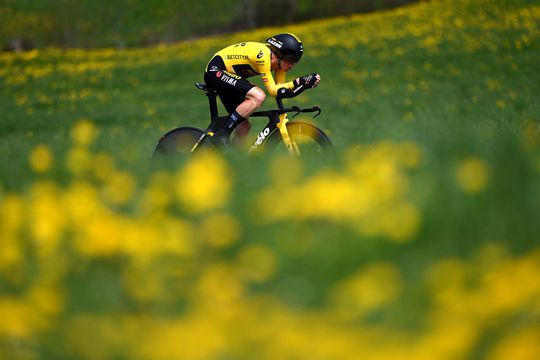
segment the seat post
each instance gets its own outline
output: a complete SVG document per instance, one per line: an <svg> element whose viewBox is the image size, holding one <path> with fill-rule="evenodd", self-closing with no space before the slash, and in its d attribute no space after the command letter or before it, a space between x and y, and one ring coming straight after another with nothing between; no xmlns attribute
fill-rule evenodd
<svg viewBox="0 0 540 360"><path fill-rule="evenodd" d="M208 96L209 104L211 119L215 119L219 117L218 113L217 100L216 101L217 96L217 92L213 89L207 89L206 94Z"/></svg>
<svg viewBox="0 0 540 360"><path fill-rule="evenodd" d="M217 99L217 91L214 89L207 87L206 84L202 83L195 83L195 87L200 90L204 91L209 100L209 104L211 119L212 121L216 120L219 117L217 103L216 97Z"/></svg>

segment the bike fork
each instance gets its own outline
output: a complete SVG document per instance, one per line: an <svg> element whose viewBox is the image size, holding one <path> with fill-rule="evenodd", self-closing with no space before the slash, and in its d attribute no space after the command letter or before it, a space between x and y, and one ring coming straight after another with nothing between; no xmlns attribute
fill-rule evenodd
<svg viewBox="0 0 540 360"><path fill-rule="evenodd" d="M280 133L289 153L289 154L293 155L298 156L301 154L297 145L291 138L287 129L286 125L289 121L286 114L282 114L281 116L280 114L280 120L277 126L280 132Z"/></svg>

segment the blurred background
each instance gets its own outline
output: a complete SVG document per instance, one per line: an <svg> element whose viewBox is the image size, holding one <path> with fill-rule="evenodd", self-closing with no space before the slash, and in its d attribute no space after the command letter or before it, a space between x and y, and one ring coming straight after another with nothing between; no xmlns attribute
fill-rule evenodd
<svg viewBox="0 0 540 360"><path fill-rule="evenodd" d="M6 50L20 50L49 46L90 48L95 47L115 47L119 48L170 43L185 39L221 33L226 33L266 26L278 26L306 20L387 9L414 2L419 0L215 0L194 1L148 0L122 0L106 1L84 0L79 1L63 0L38 1L32 0L1 0L0 5L0 40Z"/></svg>

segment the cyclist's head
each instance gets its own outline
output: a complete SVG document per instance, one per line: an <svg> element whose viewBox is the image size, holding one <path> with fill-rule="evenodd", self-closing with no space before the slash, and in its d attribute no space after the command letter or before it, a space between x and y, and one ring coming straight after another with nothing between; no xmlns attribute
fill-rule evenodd
<svg viewBox="0 0 540 360"><path fill-rule="evenodd" d="M278 59L287 61L293 64L298 63L302 56L303 52L303 45L300 39L294 35L289 33L283 33L271 37L266 40L273 52L277 55Z"/></svg>

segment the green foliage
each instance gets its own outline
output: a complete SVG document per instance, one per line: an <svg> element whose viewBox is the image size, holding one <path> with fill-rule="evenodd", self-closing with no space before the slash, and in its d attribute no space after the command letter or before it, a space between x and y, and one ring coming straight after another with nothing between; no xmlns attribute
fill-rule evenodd
<svg viewBox="0 0 540 360"><path fill-rule="evenodd" d="M299 2L286 0L218 0L188 1L153 0L119 0L109 1L83 0L79 1L61 0L40 1L23 0L19 1L5 1L0 6L0 45L14 39L26 39L39 47L53 46L72 47L120 47L169 43L183 39L224 32L235 31L263 26L280 25L302 20L332 16L339 14L367 11L399 5L411 1L403 0L389 0L381 2L347 0L338 3L331 1L304 0Z"/></svg>

